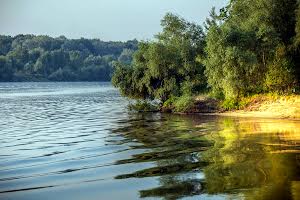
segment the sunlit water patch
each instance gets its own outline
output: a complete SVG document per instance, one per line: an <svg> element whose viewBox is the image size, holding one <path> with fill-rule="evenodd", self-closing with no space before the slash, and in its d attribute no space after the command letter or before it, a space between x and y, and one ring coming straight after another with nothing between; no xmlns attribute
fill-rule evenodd
<svg viewBox="0 0 300 200"><path fill-rule="evenodd" d="M141 114L127 112L126 107L127 101L108 83L0 83L0 199L118 199L269 199L300 199L300 121L260 119L241 119L212 117L195 115Z"/></svg>

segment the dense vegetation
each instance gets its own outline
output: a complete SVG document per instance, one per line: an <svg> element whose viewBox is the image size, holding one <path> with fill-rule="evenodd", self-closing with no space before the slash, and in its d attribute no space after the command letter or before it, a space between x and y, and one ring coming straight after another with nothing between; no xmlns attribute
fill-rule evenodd
<svg viewBox="0 0 300 200"><path fill-rule="evenodd" d="M138 51L134 55L133 62L129 65L120 63L116 63L116 67L114 75L112 79L113 84L118 87L123 95L136 99L155 100L159 100L163 103L170 104L176 100L180 101L180 98L186 98L199 91L204 91L206 88L206 78L204 75L204 67L202 63L197 60L197 56L204 54L205 40L203 29L198 25L190 23L175 15L171 14L167 14L161 23L163 27L163 32L157 35L155 41L143 42L139 43Z"/></svg>
<svg viewBox="0 0 300 200"><path fill-rule="evenodd" d="M133 52L137 49L137 40L125 42L106 42L96 39L68 39L63 36L57 38L53 38L46 36L22 35L18 35L14 37L8 36L0 36L0 81L86 81L110 81L112 72L112 63L117 60L122 63L130 63Z"/></svg>
<svg viewBox="0 0 300 200"><path fill-rule="evenodd" d="M167 14L161 22L163 31L157 35L155 41L141 42L131 64L117 63L115 72L112 81L115 86L119 88L122 94L131 98L145 101L159 100L162 106L183 111L187 110L194 95L209 91L209 94L229 102L234 105L240 98L254 94L271 92L284 93L291 93L299 90L300 68L300 3L296 0L231 0L227 6L221 9L217 14L213 8L210 15L204 25L204 29L198 25L188 22L176 15Z"/></svg>

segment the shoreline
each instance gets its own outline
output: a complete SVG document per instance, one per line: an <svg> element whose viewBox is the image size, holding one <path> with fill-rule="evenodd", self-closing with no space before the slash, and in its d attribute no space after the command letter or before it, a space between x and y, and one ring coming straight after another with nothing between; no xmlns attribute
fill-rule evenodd
<svg viewBox="0 0 300 200"><path fill-rule="evenodd" d="M254 112L256 111L248 112L242 110L238 110L236 111L218 112L213 113L209 113L203 112L204 113L198 112L185 112L187 113L181 112L173 112L173 114L184 115L192 115L209 116L224 117L243 118L249 118L268 119L274 119L287 120L300 121L300 117L284 116L276 115L264 112L258 112L260 111ZM164 113L166 112L162 112L160 113Z"/></svg>
<svg viewBox="0 0 300 200"><path fill-rule="evenodd" d="M238 109L225 110L221 108L221 102L215 103L214 106L209 109L203 109L204 105L206 105L211 100L203 99L199 100L195 102L194 108L188 112L184 113L177 113L180 114L195 114L211 116L237 117L244 118L259 118L282 119L295 120L300 121L300 95L293 95L289 95L285 96L281 95L276 96L264 95L259 95L252 97L247 98L248 104L242 108ZM202 105L200 110L198 105Z"/></svg>
<svg viewBox="0 0 300 200"><path fill-rule="evenodd" d="M254 112L256 111L251 112L247 112L240 110L236 111L232 111L220 113L193 113L205 116L215 116L226 117L245 118L250 118L269 119L276 119L287 120L300 121L300 117L288 116L286 116L276 115L264 112L258 112L260 111ZM192 112L191 114L193 114Z"/></svg>

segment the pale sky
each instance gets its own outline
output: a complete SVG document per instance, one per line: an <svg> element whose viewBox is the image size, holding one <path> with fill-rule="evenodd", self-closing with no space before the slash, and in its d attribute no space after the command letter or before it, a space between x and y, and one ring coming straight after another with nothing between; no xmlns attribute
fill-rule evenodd
<svg viewBox="0 0 300 200"><path fill-rule="evenodd" d="M46 35L56 37L63 35L69 38L78 38L82 37L89 38L97 38L106 41L128 40L136 38L145 40L152 39L154 34L158 33L161 29L160 25L160 21L167 12L175 13L190 21L202 24L213 6L218 9L224 6L228 0L0 0L0 34L9 35L25 34Z"/></svg>

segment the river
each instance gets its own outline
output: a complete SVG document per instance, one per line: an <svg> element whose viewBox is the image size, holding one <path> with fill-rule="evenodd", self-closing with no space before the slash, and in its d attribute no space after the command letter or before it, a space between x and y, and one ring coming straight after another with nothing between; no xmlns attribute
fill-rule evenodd
<svg viewBox="0 0 300 200"><path fill-rule="evenodd" d="M178 115L151 113L144 114L128 112L126 108L127 102L110 83L0 83L0 199L24 200L57 199L87 200L100 199L108 200L143 199L270 199L300 199L300 122L295 120L287 120L236 118L193 115Z"/></svg>

